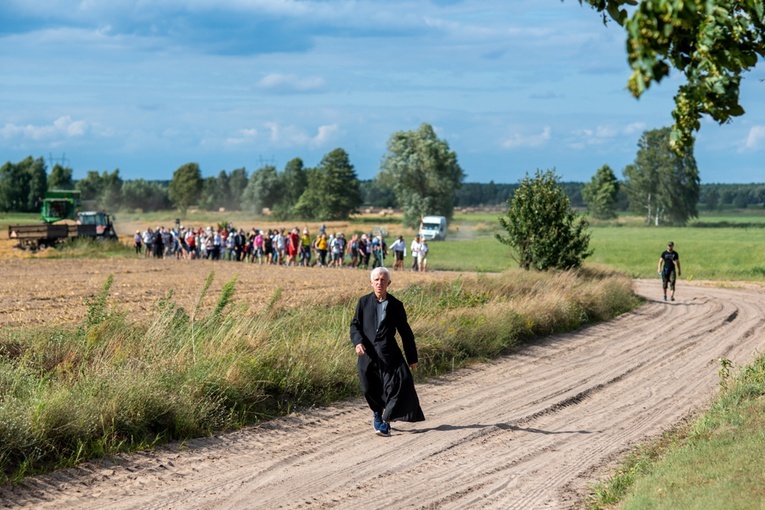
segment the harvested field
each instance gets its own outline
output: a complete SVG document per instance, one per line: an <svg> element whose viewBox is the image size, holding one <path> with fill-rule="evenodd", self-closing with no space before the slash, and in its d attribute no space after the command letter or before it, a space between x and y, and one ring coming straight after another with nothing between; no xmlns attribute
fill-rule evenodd
<svg viewBox="0 0 765 510"><path fill-rule="evenodd" d="M173 301L187 310L193 309L211 270L215 273L214 281L203 303L203 308L212 307L223 284L237 277L234 304L247 304L254 312L266 306L280 287L279 306L297 306L312 302L326 303L351 298L369 290L369 271L347 268L312 268L271 266L223 261L156 259L51 259L38 257L20 257L0 260L0 271L4 276L0 281L0 327L16 327L34 324L51 324L72 323L83 320L86 315L86 301L102 288L109 274L115 275L109 301L132 314L142 315L152 310L157 300L173 291ZM414 273L406 271L392 274L391 293L412 282L452 276L441 273Z"/></svg>

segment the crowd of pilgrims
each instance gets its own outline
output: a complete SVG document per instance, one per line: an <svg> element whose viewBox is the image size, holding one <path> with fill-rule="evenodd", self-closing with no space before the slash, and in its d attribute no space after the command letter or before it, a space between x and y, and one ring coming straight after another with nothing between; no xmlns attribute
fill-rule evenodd
<svg viewBox="0 0 765 510"><path fill-rule="evenodd" d="M237 229L232 226L225 228L187 228L178 225L175 229L160 227L143 231L137 230L134 237L135 253L146 257L165 258L221 260L294 266L342 267L347 266L367 269L384 266L386 257L390 255L394 258L393 270L402 270L404 257L408 255L406 243L401 235L389 247L384 236L369 234L354 234L348 240L342 232L327 235L324 225L320 229L318 235L312 237L307 228L301 232L297 227L288 232L284 228L262 230L252 229L247 233L242 229ZM411 266L414 271L425 271L427 267L427 253L429 249L425 240L421 242L418 234L409 247L409 254L412 258Z"/></svg>

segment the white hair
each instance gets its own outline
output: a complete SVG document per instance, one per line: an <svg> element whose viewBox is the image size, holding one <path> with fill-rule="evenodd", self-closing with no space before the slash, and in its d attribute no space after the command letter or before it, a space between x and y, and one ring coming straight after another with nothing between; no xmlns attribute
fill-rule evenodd
<svg viewBox="0 0 765 510"><path fill-rule="evenodd" d="M387 268L380 266L382 267L377 267L372 270L370 276L370 280L374 280L376 275L380 273L384 273L386 277L387 280L390 280L391 278L389 270Z"/></svg>

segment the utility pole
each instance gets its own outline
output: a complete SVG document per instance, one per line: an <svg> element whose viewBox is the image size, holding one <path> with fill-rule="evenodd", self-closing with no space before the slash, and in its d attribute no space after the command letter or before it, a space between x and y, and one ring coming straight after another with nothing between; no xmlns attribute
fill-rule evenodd
<svg viewBox="0 0 765 510"><path fill-rule="evenodd" d="M52 153L49 153L49 167L52 168L55 164L59 164L63 167L66 168L68 159L67 160L66 156L63 152L60 158L53 158Z"/></svg>

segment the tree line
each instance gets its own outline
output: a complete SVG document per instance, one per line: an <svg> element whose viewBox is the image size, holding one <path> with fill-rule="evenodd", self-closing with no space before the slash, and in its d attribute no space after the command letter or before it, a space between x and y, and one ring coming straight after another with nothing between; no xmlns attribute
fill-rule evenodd
<svg viewBox="0 0 765 510"><path fill-rule="evenodd" d="M281 170L267 164L250 173L245 167L204 178L198 163L187 163L177 169L170 180L123 180L118 169L108 172L89 171L83 179L73 180L73 169L55 164L48 174L44 159L30 156L16 163L7 162L0 169L0 212L35 212L40 210L40 200L48 189L79 189L84 201L93 208L108 208L113 211L141 209L145 212L196 207L205 210L245 210L260 214L266 209L277 219L329 220L346 218L364 206L404 208L407 224L415 226L420 216L433 213L451 217L455 208L484 206L505 207L521 184L463 182L464 175L447 143L438 139L430 125L423 124L417 131L395 133L392 137L380 171L374 179L359 180L347 152L340 148L327 153L315 168L308 168L300 158L291 159ZM635 162L624 168L622 181L607 164L597 170L589 182L557 182L573 208L587 208L591 217L598 219L614 218L618 212L629 210L644 216L649 224L683 224L698 214L698 207L708 211L762 207L765 203L765 184L700 184L692 149L680 157L670 149L669 127L645 132L639 141Z"/></svg>
<svg viewBox="0 0 765 510"><path fill-rule="evenodd" d="M7 162L0 169L0 212L39 212L41 200L49 189L78 189L85 204L93 208L108 208L113 211L141 209L148 212L176 208L185 213L191 206L209 210L246 210L258 214L269 213L277 219L334 220L347 218L365 204L403 208L405 224L417 226L421 217L430 214L452 217L456 193L464 179L464 173L457 161L457 155L444 140L438 138L432 126L423 123L417 130L396 132L391 137L378 174L374 180L363 182L359 180L348 153L342 148L335 149L325 155L317 166L309 169L300 158L291 159L281 171L273 165L265 165L250 173L243 167L231 171L221 170L217 175L204 178L198 163L187 163L176 169L169 181L124 180L117 169L111 172L88 171L83 179L73 180L73 169L56 164L47 175L44 159L29 157L18 163Z"/></svg>

